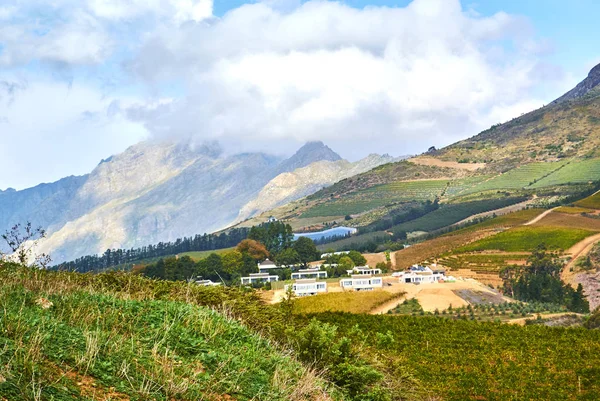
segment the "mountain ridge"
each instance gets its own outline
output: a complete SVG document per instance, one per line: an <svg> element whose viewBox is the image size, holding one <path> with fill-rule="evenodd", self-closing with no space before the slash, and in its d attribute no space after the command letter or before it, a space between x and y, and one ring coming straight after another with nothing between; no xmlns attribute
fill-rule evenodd
<svg viewBox="0 0 600 401"><path fill-rule="evenodd" d="M257 200L265 186L272 180L283 174L292 174L297 170L321 163L340 165L329 171L326 181L320 180L320 185L328 185L344 176L344 168L353 169L352 173L389 161L389 157L378 159L374 155L370 162L356 165L343 161L340 156L320 141L307 143L287 159L260 152L231 155L226 155L216 143L197 146L181 143L147 141L131 146L123 152L101 161L89 174L78 177L67 177L54 183L40 185L20 191L0 191L0 229L5 230L16 224L28 221L47 230L49 236L41 243L39 251L51 254L57 264L87 254L100 253L109 248L126 248L173 240L180 237L218 231L238 221L241 209L251 202L261 204ZM268 198L276 204L296 199L318 189L314 183L300 180L285 196L281 194Z"/></svg>

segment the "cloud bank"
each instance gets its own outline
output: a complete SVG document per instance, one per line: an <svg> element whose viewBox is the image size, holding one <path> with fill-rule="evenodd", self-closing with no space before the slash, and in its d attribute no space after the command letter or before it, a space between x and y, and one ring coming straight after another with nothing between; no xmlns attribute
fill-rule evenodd
<svg viewBox="0 0 600 401"><path fill-rule="evenodd" d="M379 7L353 8L341 2L323 1L272 0L246 4L219 17L212 16L213 1L173 0L56 0L51 7L35 0L27 11L18 4L0 8L0 18L9 21L0 28L0 65L30 76L33 63L40 63L59 81L66 73L68 85L76 85L98 101L89 109L91 116L102 115L111 130L122 130L121 143L131 143L145 135L157 138L180 138L197 142L218 141L229 151L266 150L289 153L302 142L321 139L345 156L354 159L371 152L388 152L396 155L421 152L432 145L440 147L542 105L561 92L562 71L544 62L544 56L553 50L536 32L526 18L501 12L485 17L463 8L458 0L415 0L406 7ZM47 137L58 138L58 126L68 130L81 129L83 123L58 110L68 121L45 122ZM30 14L36 6L53 8L49 14L61 17L33 22ZM0 106L0 117L12 122L15 95ZM120 135L95 130L97 136Z"/></svg>

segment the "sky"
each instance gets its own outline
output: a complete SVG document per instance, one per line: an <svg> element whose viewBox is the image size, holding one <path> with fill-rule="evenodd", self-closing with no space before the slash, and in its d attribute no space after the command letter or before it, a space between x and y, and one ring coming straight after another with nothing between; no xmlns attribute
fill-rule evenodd
<svg viewBox="0 0 600 401"><path fill-rule="evenodd" d="M102 160L142 140L184 141L192 145L216 141L229 153L260 151L287 156L307 141L321 140L350 161L373 153L388 153L395 156L421 153L430 146L441 147L476 134L481 130L547 104L578 83L600 59L597 18L600 2L590 0L528 0L355 0L337 1L315 0L52 0L3 0L0 4L0 188L22 189L68 176L88 173Z"/></svg>

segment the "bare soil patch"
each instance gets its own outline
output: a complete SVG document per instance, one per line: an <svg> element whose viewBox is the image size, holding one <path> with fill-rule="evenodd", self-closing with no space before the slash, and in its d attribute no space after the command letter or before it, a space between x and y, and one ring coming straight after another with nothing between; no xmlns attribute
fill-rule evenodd
<svg viewBox="0 0 600 401"><path fill-rule="evenodd" d="M442 167L462 170L471 171L475 171L479 169L483 168L487 165L484 163L460 163L453 161L443 161L435 158L429 157L417 157L408 160L408 161L418 165L431 166Z"/></svg>

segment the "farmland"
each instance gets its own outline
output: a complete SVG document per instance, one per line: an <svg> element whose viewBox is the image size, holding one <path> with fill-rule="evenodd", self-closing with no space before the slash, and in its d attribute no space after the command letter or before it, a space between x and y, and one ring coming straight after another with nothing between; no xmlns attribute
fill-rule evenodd
<svg viewBox="0 0 600 401"><path fill-rule="evenodd" d="M397 269L407 268L413 264L429 260L452 251L456 248L460 247L482 238L496 234L494 230L501 227L506 228L520 225L534 218L544 211L541 209L528 209L502 216L497 217L469 227L414 245L395 254Z"/></svg>
<svg viewBox="0 0 600 401"><path fill-rule="evenodd" d="M486 253L484 254L466 254L450 255L438 260L438 263L442 265L455 270L460 269L468 269L477 273L499 273L501 269L509 265L526 260L530 253L504 253L500 254Z"/></svg>
<svg viewBox="0 0 600 401"><path fill-rule="evenodd" d="M575 205L582 208L599 209L600 209L600 193L596 193L596 194L579 201L575 203Z"/></svg>
<svg viewBox="0 0 600 401"><path fill-rule="evenodd" d="M294 313L303 314L326 312L368 313L376 307L392 300L403 296L403 293L392 293L384 291L371 291L369 292L335 292L309 297L299 298L294 301Z"/></svg>
<svg viewBox="0 0 600 401"><path fill-rule="evenodd" d="M600 390L600 331L533 326L521 327L509 325L465 320L440 319L435 317L379 316L327 313L314 316L323 322L337 325L341 333L348 333L356 327L363 331L365 338L375 338L377 333L389 333L393 339L383 351L389 364L409 367L416 377L444 399L450 401L479 400L544 400L548 401L595 400Z"/></svg>
<svg viewBox="0 0 600 401"><path fill-rule="evenodd" d="M532 163L514 169L476 185L463 192L465 193L482 192L492 190L500 190L521 189L528 186L557 170L562 168L567 162L556 162L552 163Z"/></svg>
<svg viewBox="0 0 600 401"><path fill-rule="evenodd" d="M553 250L565 250L594 233L593 231L575 228L548 227L542 226L528 226L526 227L517 227L497 234L462 247L455 250L455 253L473 252L477 251L494 250L509 252L531 251L540 244L545 244L548 249Z"/></svg>
<svg viewBox="0 0 600 401"><path fill-rule="evenodd" d="M501 208L524 201L527 198L521 197L516 198L502 198L479 201L454 204L443 205L438 209L420 218L393 227L394 230L401 230L406 232L419 231L433 231L456 223L473 215Z"/></svg>
<svg viewBox="0 0 600 401"><path fill-rule="evenodd" d="M550 186L561 185L571 183L583 183L593 181L597 181L600 177L600 159L581 160L573 160L568 164L544 178L539 180L530 187L534 188L538 188Z"/></svg>

